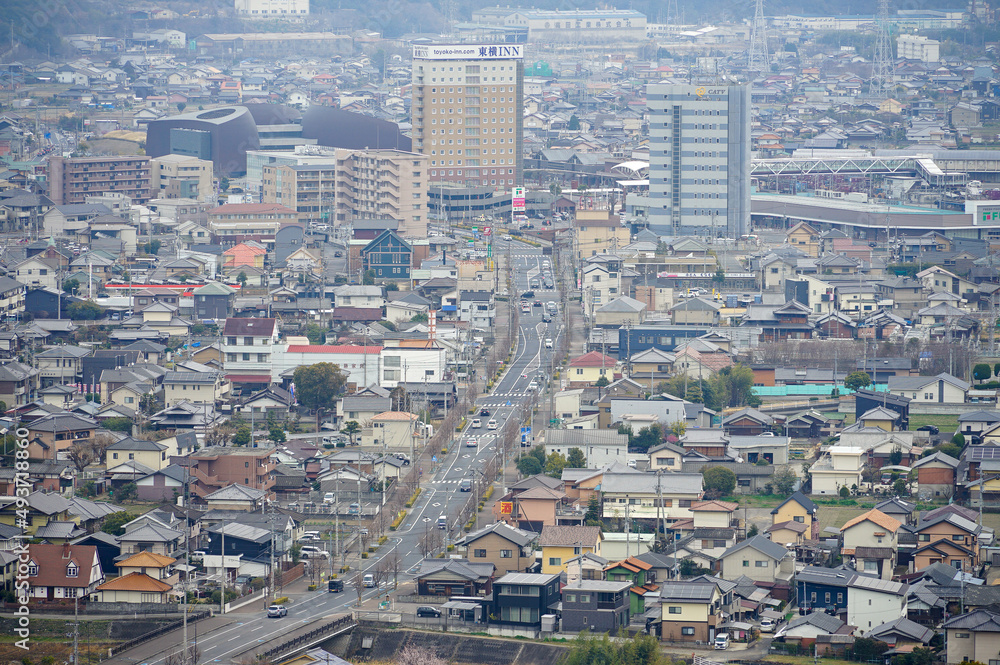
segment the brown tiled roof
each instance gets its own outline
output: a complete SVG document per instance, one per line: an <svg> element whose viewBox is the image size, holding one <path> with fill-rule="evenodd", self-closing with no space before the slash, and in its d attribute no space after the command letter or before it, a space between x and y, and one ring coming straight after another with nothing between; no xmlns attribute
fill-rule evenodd
<svg viewBox="0 0 1000 665"><path fill-rule="evenodd" d="M539 541L539 546L573 547L579 545L585 547L595 547L601 538L600 528L595 526L571 526L545 525L543 529Z"/></svg>
<svg viewBox="0 0 1000 665"><path fill-rule="evenodd" d="M709 501L705 501L693 503L690 508L691 511L722 512L731 512L735 511L739 508L739 504L734 502L727 502L716 500L711 500Z"/></svg>
<svg viewBox="0 0 1000 665"><path fill-rule="evenodd" d="M150 552L140 552L117 563L118 568L131 567L164 568L174 563L177 560L171 557Z"/></svg>
<svg viewBox="0 0 1000 665"><path fill-rule="evenodd" d="M172 589L171 585L155 579L146 574L138 572L133 572L104 583L95 588L99 591L129 591L152 592L163 593Z"/></svg>
<svg viewBox="0 0 1000 665"><path fill-rule="evenodd" d="M777 523L776 523L766 529L764 533L768 533L783 529L792 531L796 533L805 533L809 528L802 522L797 522L793 520Z"/></svg>
<svg viewBox="0 0 1000 665"><path fill-rule="evenodd" d="M882 527L891 532L896 532L902 525L902 523L876 509L873 509L865 513L854 518L843 525L841 532L845 531L849 528L864 521L871 521L877 525Z"/></svg>
<svg viewBox="0 0 1000 665"><path fill-rule="evenodd" d="M28 576L32 586L47 587L89 587L93 566L96 560L97 546L42 544L29 544L29 557L38 567L38 575ZM78 570L77 577L66 577L67 567L70 562L75 563Z"/></svg>

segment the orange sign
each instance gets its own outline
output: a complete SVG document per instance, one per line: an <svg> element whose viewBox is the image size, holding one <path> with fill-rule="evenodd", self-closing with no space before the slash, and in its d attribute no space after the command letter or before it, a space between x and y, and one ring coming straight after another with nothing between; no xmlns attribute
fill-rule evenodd
<svg viewBox="0 0 1000 665"><path fill-rule="evenodd" d="M505 515L509 515L513 513L513 502L500 502L500 514Z"/></svg>

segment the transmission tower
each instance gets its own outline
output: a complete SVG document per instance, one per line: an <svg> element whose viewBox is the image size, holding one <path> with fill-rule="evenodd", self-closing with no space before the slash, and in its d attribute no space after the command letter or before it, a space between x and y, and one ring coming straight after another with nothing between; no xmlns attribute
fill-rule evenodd
<svg viewBox="0 0 1000 665"><path fill-rule="evenodd" d="M883 100L889 97L893 84L892 54L890 42L888 8L888 0L879 0L875 22L876 34L872 76L870 84L870 96L875 99Z"/></svg>
<svg viewBox="0 0 1000 665"><path fill-rule="evenodd" d="M769 71L770 65L770 55L768 49L766 25L763 12L763 0L755 0L755 12L751 28L750 45L748 53L748 72L757 73Z"/></svg>
<svg viewBox="0 0 1000 665"><path fill-rule="evenodd" d="M666 20L667 24L675 28L681 23L677 0L668 0L667 5Z"/></svg>

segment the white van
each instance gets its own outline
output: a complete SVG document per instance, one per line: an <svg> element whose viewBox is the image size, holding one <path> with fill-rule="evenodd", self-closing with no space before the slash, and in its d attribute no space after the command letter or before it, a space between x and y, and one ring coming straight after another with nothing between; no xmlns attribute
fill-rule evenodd
<svg viewBox="0 0 1000 665"><path fill-rule="evenodd" d="M441 529L447 529L447 516L445 515L440 515L438 519L438 527Z"/></svg>
<svg viewBox="0 0 1000 665"><path fill-rule="evenodd" d="M714 649L719 650L723 650L727 649L730 643L730 639L728 633L724 633L716 635L714 643Z"/></svg>
<svg viewBox="0 0 1000 665"><path fill-rule="evenodd" d="M553 347L553 340L550 338L545 338L544 343L544 347L547 349L552 349Z"/></svg>
<svg viewBox="0 0 1000 665"><path fill-rule="evenodd" d="M365 574L363 577L363 588L375 588L375 583L374 578L372 574Z"/></svg>

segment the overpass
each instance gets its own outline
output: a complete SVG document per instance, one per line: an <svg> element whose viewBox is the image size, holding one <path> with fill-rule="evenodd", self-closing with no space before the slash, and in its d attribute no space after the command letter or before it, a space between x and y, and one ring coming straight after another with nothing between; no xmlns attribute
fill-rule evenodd
<svg viewBox="0 0 1000 665"><path fill-rule="evenodd" d="M817 151L809 156L796 156L785 158L754 159L751 163L751 177L823 175L900 175L921 177L930 186L965 186L967 174L961 171L943 171L930 154L922 154L873 156L863 151L840 150Z"/></svg>

